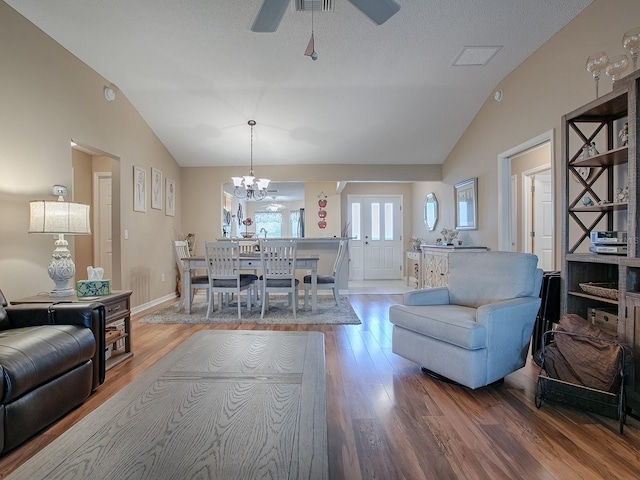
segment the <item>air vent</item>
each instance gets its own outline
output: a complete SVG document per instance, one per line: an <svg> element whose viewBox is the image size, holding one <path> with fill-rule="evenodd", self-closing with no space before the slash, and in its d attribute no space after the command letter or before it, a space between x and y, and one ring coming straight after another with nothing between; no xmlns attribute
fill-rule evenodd
<svg viewBox="0 0 640 480"><path fill-rule="evenodd" d="M496 54L501 48L501 46L464 46L453 62L452 66L482 66L487 64Z"/></svg>
<svg viewBox="0 0 640 480"><path fill-rule="evenodd" d="M312 9L316 12L320 11L327 12L333 12L334 10L335 0L294 0L295 11L311 11Z"/></svg>

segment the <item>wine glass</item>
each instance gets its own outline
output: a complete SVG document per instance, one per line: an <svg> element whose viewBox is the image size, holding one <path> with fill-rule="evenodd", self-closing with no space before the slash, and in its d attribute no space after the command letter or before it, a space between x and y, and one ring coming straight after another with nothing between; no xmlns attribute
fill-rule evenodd
<svg viewBox="0 0 640 480"><path fill-rule="evenodd" d="M608 63L608 55L604 52L597 52L588 56L586 63L586 70L592 74L595 80L596 90L596 98L600 97L599 96L599 90L598 90L600 74L606 67Z"/></svg>
<svg viewBox="0 0 640 480"><path fill-rule="evenodd" d="M635 71L637 67L637 59L640 52L640 26L626 32L623 36L622 43L624 48L628 50L631 56L633 65L633 70Z"/></svg>
<svg viewBox="0 0 640 480"><path fill-rule="evenodd" d="M608 63L605 70L606 75L610 77L615 86L615 82L621 78L623 73L627 70L628 64L628 57L625 55L620 55L611 58Z"/></svg>

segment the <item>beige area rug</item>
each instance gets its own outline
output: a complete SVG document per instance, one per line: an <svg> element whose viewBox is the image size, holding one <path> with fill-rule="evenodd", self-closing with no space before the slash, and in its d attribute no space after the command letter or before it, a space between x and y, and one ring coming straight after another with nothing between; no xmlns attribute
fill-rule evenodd
<svg viewBox="0 0 640 480"><path fill-rule="evenodd" d="M197 332L31 458L9 477L13 480L113 480L132 479L145 480L238 479L328 479L328 463L325 354L324 335L319 332L296 332L206 330Z"/></svg>
<svg viewBox="0 0 640 480"><path fill-rule="evenodd" d="M317 308L315 315L311 310L310 306L305 310L301 299L295 320L291 308L286 305L286 297L271 296L269 304L269 308L263 319L260 318L261 306L253 306L251 313L246 308L243 297L241 320L237 319L237 304L233 302L221 311L216 309L211 313L210 318L206 320L207 303L200 301L196 296L196 301L192 306L191 314L186 314L175 304L141 318L139 323L177 324L175 323L194 324L249 323L262 324L357 324L361 323L349 302L348 297L341 297L341 307L337 306L332 296L318 295ZM217 303L213 306L217 308Z"/></svg>

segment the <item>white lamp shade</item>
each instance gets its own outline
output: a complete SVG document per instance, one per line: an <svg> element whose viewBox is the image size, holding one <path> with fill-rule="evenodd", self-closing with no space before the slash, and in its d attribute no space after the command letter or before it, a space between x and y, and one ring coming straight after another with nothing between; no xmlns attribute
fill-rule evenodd
<svg viewBox="0 0 640 480"><path fill-rule="evenodd" d="M29 233L63 234L68 235L91 235L90 222L90 206L82 204L60 201L30 201L30 220Z"/></svg>
<svg viewBox="0 0 640 480"><path fill-rule="evenodd" d="M266 189L268 186L270 182L270 180L265 178L260 178L257 183L259 189Z"/></svg>
<svg viewBox="0 0 640 480"><path fill-rule="evenodd" d="M248 176L243 176L245 187L249 187L253 185L255 177L256 176L250 175L246 175Z"/></svg>
<svg viewBox="0 0 640 480"><path fill-rule="evenodd" d="M243 178L241 177L231 177L235 187L241 187L242 185Z"/></svg>

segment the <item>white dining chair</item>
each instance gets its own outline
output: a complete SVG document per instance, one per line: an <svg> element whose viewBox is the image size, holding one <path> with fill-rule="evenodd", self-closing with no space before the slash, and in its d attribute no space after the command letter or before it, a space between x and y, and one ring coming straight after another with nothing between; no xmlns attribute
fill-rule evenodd
<svg viewBox="0 0 640 480"><path fill-rule="evenodd" d="M278 240L260 239L260 251L262 270L262 274L260 278L262 297L262 305L261 318L263 318L269 302L268 293L288 293L288 304L292 306L294 319L296 318L296 313L298 301L298 294L299 280L295 278L296 266L297 242L294 240Z"/></svg>
<svg viewBox="0 0 640 480"><path fill-rule="evenodd" d="M222 311L224 307L223 294L237 294L237 307L238 319L241 320L241 292L247 290L246 300L247 308L251 312L252 290L257 279L256 275L241 275L239 270L240 264L240 250L237 242L227 241L214 241L205 243L205 258L207 267L209 283L209 299L206 317L208 319L213 309L214 294L218 292L218 310Z"/></svg>
<svg viewBox="0 0 640 480"><path fill-rule="evenodd" d="M337 305L341 307L339 292L339 277L340 271L344 262L347 257L347 240L340 240L338 246L338 250L331 275L317 275L317 289L329 289L333 290L333 294ZM303 277L304 291L304 308L307 309L309 292L312 287L312 275L306 275Z"/></svg>
<svg viewBox="0 0 640 480"><path fill-rule="evenodd" d="M208 299L209 281L208 275L190 274L189 270L182 259L190 257L190 254L187 241L180 240L172 241L174 252L174 257L176 264L181 276L187 274L191 275L191 304L193 300L196 290L200 290L204 289L207 293L207 297ZM181 297L180 304L182 304L184 299L183 296L188 294L188 292L181 292Z"/></svg>

